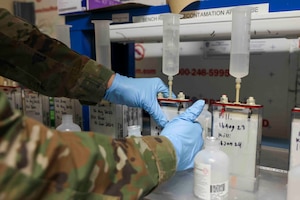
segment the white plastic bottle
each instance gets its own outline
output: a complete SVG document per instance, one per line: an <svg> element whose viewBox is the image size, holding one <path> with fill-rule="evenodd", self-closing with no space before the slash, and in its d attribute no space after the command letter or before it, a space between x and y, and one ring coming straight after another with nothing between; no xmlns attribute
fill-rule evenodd
<svg viewBox="0 0 300 200"><path fill-rule="evenodd" d="M211 132L212 116L211 112L208 111L208 104L205 104L205 105L201 113L198 118L199 123L200 123L202 128L202 132L203 140L205 140L207 136L212 136Z"/></svg>
<svg viewBox="0 0 300 200"><path fill-rule="evenodd" d="M229 180L229 158L226 153L220 150L220 142L218 138L212 137L206 137L204 149L199 152L196 156L194 160L194 195L198 198L202 200L228 200Z"/></svg>
<svg viewBox="0 0 300 200"><path fill-rule="evenodd" d="M300 184L300 165L296 165L296 166L290 169L288 173L288 177L287 192L287 200L299 200L300 198L300 192L299 188Z"/></svg>
<svg viewBox="0 0 300 200"><path fill-rule="evenodd" d="M62 123L55 129L57 130L65 132L76 131L81 131L81 130L80 126L74 123L73 120L73 116L70 114L66 114L62 115Z"/></svg>

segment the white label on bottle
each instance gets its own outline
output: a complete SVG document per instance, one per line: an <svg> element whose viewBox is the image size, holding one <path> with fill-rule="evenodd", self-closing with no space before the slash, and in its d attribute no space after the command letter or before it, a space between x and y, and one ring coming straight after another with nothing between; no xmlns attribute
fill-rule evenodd
<svg viewBox="0 0 300 200"><path fill-rule="evenodd" d="M212 199L216 199L220 200L227 199L228 195L228 181L225 182L216 184L211 184L210 188L211 198Z"/></svg>
<svg viewBox="0 0 300 200"><path fill-rule="evenodd" d="M228 181L217 183L212 183L211 176L211 165L202 163L196 164L198 163L195 163L194 172L194 193L198 198L208 200L212 200L216 199L220 200L224 200L228 198L228 191L229 185Z"/></svg>
<svg viewBox="0 0 300 200"><path fill-rule="evenodd" d="M194 170L194 193L197 197L201 199L210 200L210 195L211 177L211 165L207 164L199 163L195 163Z"/></svg>

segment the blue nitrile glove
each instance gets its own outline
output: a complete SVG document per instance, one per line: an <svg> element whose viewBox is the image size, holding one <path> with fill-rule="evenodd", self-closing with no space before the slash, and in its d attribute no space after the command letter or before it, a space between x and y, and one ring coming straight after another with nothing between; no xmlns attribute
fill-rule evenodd
<svg viewBox="0 0 300 200"><path fill-rule="evenodd" d="M206 102L202 100L198 100L183 113L178 116L168 123L167 123L165 127L162 131L160 135L166 137L170 140L173 145L176 152L177 158L177 171L185 170L191 168L193 168L194 164L194 158L197 153L201 150L203 144L202 133L202 129L200 123L197 122L196 119L200 114Z"/></svg>
<svg viewBox="0 0 300 200"><path fill-rule="evenodd" d="M116 73L115 77L111 86L106 92L104 98L110 102L118 104L126 105L132 107L138 107L142 108L150 114L159 126L164 127L168 121L166 117L162 111L157 100L157 95L160 91L164 97L168 97L168 87L164 84L162 80L158 78L132 78L120 75Z"/></svg>

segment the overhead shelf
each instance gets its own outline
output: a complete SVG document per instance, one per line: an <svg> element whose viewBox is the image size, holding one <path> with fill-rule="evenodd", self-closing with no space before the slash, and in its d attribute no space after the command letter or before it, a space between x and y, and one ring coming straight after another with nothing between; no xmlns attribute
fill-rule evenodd
<svg viewBox="0 0 300 200"><path fill-rule="evenodd" d="M253 15L251 22L251 38L275 38L279 37L288 38L298 38L300 35L300 11L273 12L262 14ZM230 39L231 33L231 27L232 21L231 16L221 18L211 17L202 18L180 19L180 41L212 40L221 39ZM157 21L153 22L145 22L122 24L110 25L110 37L112 42L158 42L162 41L163 27L162 21Z"/></svg>

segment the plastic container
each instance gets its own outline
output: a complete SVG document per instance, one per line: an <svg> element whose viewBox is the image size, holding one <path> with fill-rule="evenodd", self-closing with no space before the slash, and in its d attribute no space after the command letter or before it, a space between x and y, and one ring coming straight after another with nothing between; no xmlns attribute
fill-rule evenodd
<svg viewBox="0 0 300 200"><path fill-rule="evenodd" d="M259 182L259 164L261 147L262 129L262 120L263 106L255 103L255 99L253 97L249 97L247 105L243 103L237 104L230 102L225 103L219 102L214 102L212 105L212 112L213 120L212 129L213 136L220 139L221 149L224 152L229 156L230 162L230 187L242 191L253 192L257 191ZM224 101L224 96L220 99Z"/></svg>
<svg viewBox="0 0 300 200"><path fill-rule="evenodd" d="M300 196L300 192L299 188L300 184L300 165L297 165L289 170L288 175L287 193L287 200L299 200Z"/></svg>
<svg viewBox="0 0 300 200"><path fill-rule="evenodd" d="M168 81L169 89L169 98L172 98L172 94L173 76L179 73L179 45L180 39L179 41L180 34L179 36L180 24L180 18L183 16L179 14L167 13L168 14L163 14L161 15L163 22L163 57L162 70L163 74L167 75L168 77L169 83Z"/></svg>
<svg viewBox="0 0 300 200"><path fill-rule="evenodd" d="M179 33L180 17L183 15L169 13L161 15L163 22L163 70L163 74L170 76L172 76L176 75L179 71Z"/></svg>
<svg viewBox="0 0 300 200"><path fill-rule="evenodd" d="M65 132L72 132L70 131L76 132L80 132L81 130L80 126L74 123L73 120L73 116L70 114L66 114L62 115L62 123L55 129L57 130Z"/></svg>
<svg viewBox="0 0 300 200"><path fill-rule="evenodd" d="M94 23L95 28L95 41L96 57L96 61L101 64L105 66L110 69L111 69L111 52L110 33L110 23L113 21L109 20L93 20L92 23Z"/></svg>
<svg viewBox="0 0 300 200"><path fill-rule="evenodd" d="M230 75L237 78L241 78L247 76L249 72L249 59L250 43L250 39L251 11L252 7L246 6L239 6L232 9L232 22L231 43L230 66Z"/></svg>
<svg viewBox="0 0 300 200"><path fill-rule="evenodd" d="M141 127L138 125L131 125L133 126L128 126L127 129L128 133L128 137L134 136L139 137L143 136L141 134Z"/></svg>
<svg viewBox="0 0 300 200"><path fill-rule="evenodd" d="M201 113L198 118L199 123L201 124L202 130L202 134L203 140L205 140L207 136L212 136L211 130L212 128L212 116L211 112L208 111L208 106L209 108L208 104L205 104L205 105Z"/></svg>
<svg viewBox="0 0 300 200"><path fill-rule="evenodd" d="M194 160L194 195L198 198L204 200L228 200L229 182L229 158L226 153L220 150L220 142L218 138L212 137L207 137L205 141L205 148L199 152L196 156Z"/></svg>

